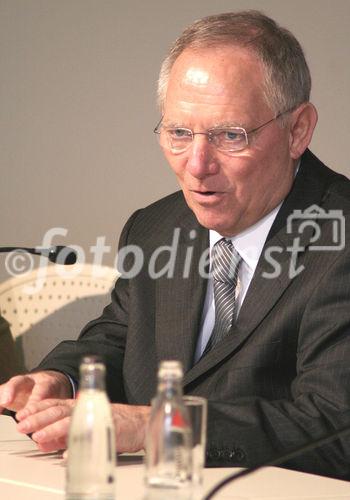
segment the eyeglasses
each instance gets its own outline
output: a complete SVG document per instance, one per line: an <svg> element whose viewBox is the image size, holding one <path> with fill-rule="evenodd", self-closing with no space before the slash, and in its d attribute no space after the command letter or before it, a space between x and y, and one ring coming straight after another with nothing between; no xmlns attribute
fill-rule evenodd
<svg viewBox="0 0 350 500"><path fill-rule="evenodd" d="M283 115L292 112L293 108L278 114L273 118L259 126L247 132L243 127L219 127L210 129L205 132L194 132L190 129L181 127L167 127L162 124L163 116L155 128L153 133L157 134L161 146L175 154L180 154L186 151L192 144L195 135L204 135L208 137L208 141L215 146L217 150L224 152L228 154L244 150L249 144L248 136L254 133L278 119Z"/></svg>

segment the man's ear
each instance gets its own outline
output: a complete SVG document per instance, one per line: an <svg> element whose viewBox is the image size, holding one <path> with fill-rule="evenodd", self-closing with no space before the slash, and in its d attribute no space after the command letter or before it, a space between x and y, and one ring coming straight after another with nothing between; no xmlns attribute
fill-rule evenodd
<svg viewBox="0 0 350 500"><path fill-rule="evenodd" d="M315 106L309 102L301 105L294 111L292 113L290 125L290 154L292 159L298 159L303 153L309 145L311 141L314 129L318 119L318 115Z"/></svg>

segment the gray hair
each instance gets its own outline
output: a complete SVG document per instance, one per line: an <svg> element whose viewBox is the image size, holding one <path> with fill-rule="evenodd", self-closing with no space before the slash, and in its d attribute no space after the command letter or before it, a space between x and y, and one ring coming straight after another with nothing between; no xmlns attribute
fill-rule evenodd
<svg viewBox="0 0 350 500"><path fill-rule="evenodd" d="M196 21L186 29L174 43L169 53L162 64L158 84L158 103L163 109L171 68L179 56L186 48L198 49L229 45L247 48L261 61L265 76L264 87L264 96L267 103L276 114L291 109L310 99L311 79L309 69L302 48L294 36L286 29L279 26L276 22L259 11L250 10L234 13L225 13L206 17Z"/></svg>

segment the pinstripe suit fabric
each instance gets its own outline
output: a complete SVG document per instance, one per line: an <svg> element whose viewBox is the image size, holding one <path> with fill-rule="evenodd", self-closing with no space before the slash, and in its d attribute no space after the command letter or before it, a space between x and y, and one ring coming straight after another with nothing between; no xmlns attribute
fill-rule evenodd
<svg viewBox="0 0 350 500"><path fill-rule="evenodd" d="M209 400L207 460L210 466L250 466L350 422L350 265L349 244L342 250L315 251L315 226L297 223L287 226L287 219L295 210L304 211L315 204L326 212L342 210L346 220L346 240L349 241L350 181L326 167L308 150L304 155L292 189L283 204L271 229L237 321L232 326L230 334L197 363L193 361L207 281L198 271L202 254L208 247L208 231L200 226L186 204L181 193L176 193L134 214L125 225L119 245L141 245L144 256L144 266L134 279L118 279L112 294L112 300L101 316L86 326L77 342L64 342L52 351L42 363L41 368L63 370L77 380L79 356L87 351L104 355L108 371L108 389L112 400L148 405L155 392L157 364L163 359L180 359L185 369L184 388L186 393L206 396ZM350 439L345 437L287 463L286 467L342 478L350 477ZM331 246L334 238L332 218L318 219L320 231L317 240L318 245ZM180 229L173 276L160 275L169 261L170 248L174 241L174 228ZM163 245L155 264L155 271L160 272L158 279L150 279L148 269L154 250ZM291 276L291 249L296 240L299 246L294 269L297 274ZM184 268L191 254L191 261L188 277L184 277ZM131 255L126 265L132 266L133 259ZM271 277L278 267L278 276Z"/></svg>

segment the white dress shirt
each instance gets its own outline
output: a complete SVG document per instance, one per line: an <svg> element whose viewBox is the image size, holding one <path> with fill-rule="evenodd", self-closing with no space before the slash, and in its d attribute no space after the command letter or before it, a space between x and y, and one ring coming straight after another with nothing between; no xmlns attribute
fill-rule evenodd
<svg viewBox="0 0 350 500"><path fill-rule="evenodd" d="M240 255L242 259L239 270L236 291L236 299L235 314L237 318L254 273L269 231L282 204L282 203L254 225L237 235L231 238L226 238L231 240L235 248ZM208 283L202 316L200 332L197 343L194 362L197 362L201 356L209 339L213 329L215 321L215 304L213 290L213 281L210 276ZM220 240L223 236L213 230L209 230L210 256L210 271L212 264L212 249L215 243Z"/></svg>

